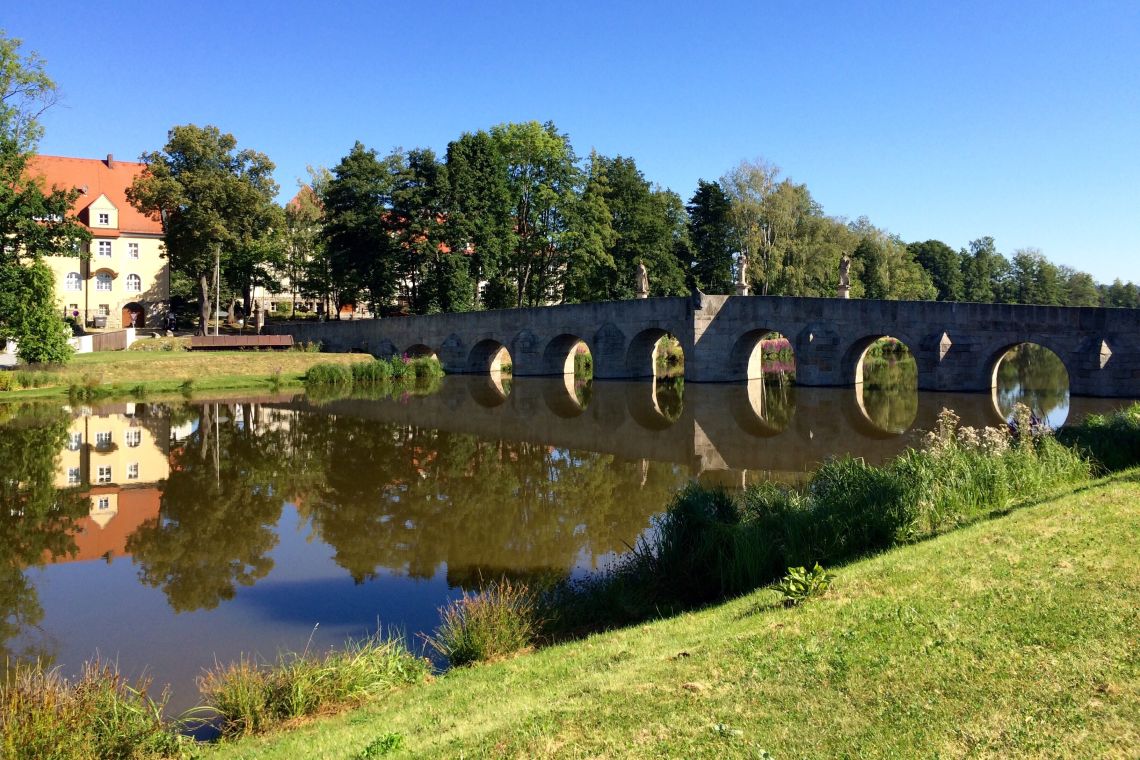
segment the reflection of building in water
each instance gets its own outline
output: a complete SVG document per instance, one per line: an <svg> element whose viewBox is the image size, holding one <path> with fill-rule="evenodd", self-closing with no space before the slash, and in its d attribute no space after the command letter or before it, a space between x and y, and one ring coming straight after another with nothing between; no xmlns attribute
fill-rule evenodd
<svg viewBox="0 0 1140 760"><path fill-rule="evenodd" d="M97 415L85 407L79 408L69 427L66 446L59 457L55 483L58 488L82 488L90 499L88 516L77 521L75 539L77 554L50 558L54 562L87 560L124 555L127 538L146 520L158 518L162 491L155 485L166 479L170 471L168 458L169 422L163 418L145 415L146 408L130 404L102 407Z"/></svg>

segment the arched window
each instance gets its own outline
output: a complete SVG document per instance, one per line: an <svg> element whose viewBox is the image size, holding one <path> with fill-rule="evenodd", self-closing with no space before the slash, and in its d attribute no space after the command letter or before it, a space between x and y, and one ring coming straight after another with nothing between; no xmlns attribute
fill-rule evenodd
<svg viewBox="0 0 1140 760"><path fill-rule="evenodd" d="M107 273L98 273L96 276L96 291L111 291L112 287L112 276Z"/></svg>
<svg viewBox="0 0 1140 760"><path fill-rule="evenodd" d="M79 272L68 272L65 278L65 291L81 291L81 278Z"/></svg>
<svg viewBox="0 0 1140 760"><path fill-rule="evenodd" d="M126 290L130 292L141 292L142 288L141 277L136 274L128 274L126 278Z"/></svg>

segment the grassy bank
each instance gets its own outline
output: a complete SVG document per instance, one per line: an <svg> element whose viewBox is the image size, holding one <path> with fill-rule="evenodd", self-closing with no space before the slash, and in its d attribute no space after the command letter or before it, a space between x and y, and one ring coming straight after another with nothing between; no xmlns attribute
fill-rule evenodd
<svg viewBox="0 0 1140 760"><path fill-rule="evenodd" d="M783 609L774 591L762 590L716 607L539 651L533 655L462 670L356 712L283 734L225 745L206 754L211 758L355 758L386 737L399 757L766 757L770 757L1011 756L1130 757L1140 743L1140 655L1135 644L1140 614L1140 473L1135 470L1006 516L842 567L828 595L801 608Z"/></svg>
<svg viewBox="0 0 1140 760"><path fill-rule="evenodd" d="M226 390L264 391L277 387L300 386L311 367L319 363L349 366L360 362L371 361L372 357L365 354L326 354L297 351L215 351L201 352L179 351L114 351L78 355L63 367L38 369L24 368L0 374L0 381L7 377L21 388L0 391L0 401L40 398L66 398L78 391L91 397L133 396L149 394Z"/></svg>

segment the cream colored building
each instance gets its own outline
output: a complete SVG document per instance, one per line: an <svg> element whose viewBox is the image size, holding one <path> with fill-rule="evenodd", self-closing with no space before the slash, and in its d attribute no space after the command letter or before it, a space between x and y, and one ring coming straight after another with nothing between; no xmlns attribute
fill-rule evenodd
<svg viewBox="0 0 1140 760"><path fill-rule="evenodd" d="M169 262L163 255L163 231L161 222L137 211L126 199L126 190L145 167L141 163L117 161L109 154L106 159L86 159L37 155L30 161L29 174L44 181L45 187L80 191L72 211L93 235L88 252L80 257L50 257L45 260L55 273L57 302L65 316L74 316L88 326L100 324L111 329L134 326L159 327L169 301Z"/></svg>

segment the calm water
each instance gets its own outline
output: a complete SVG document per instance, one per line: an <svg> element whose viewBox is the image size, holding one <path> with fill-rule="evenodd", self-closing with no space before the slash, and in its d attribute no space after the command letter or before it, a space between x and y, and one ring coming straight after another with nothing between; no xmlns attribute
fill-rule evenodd
<svg viewBox="0 0 1140 760"><path fill-rule="evenodd" d="M434 628L441 603L498 575L562 577L604 567L636 540L678 487L690 478L734 487L760 478L800 483L827 457L851 453L878 463L903 449L948 405L969 425L999 424L1014 398L1037 394L1043 417L1080 416L1120 405L1047 392L1038 369L1014 371L997 394L919 394L890 373L902 372L887 362L859 389L806 389L776 382L727 385L603 382L588 384L552 379L447 378L432 395L368 400L279 396L218 403L123 404L67 409L2 410L0 438L0 656L46 657L70 673L95 653L117 661L124 672L173 684L175 711L198 701L194 680L205 666L253 652L271 658L281 649L325 648L392 626L412 635Z"/></svg>

